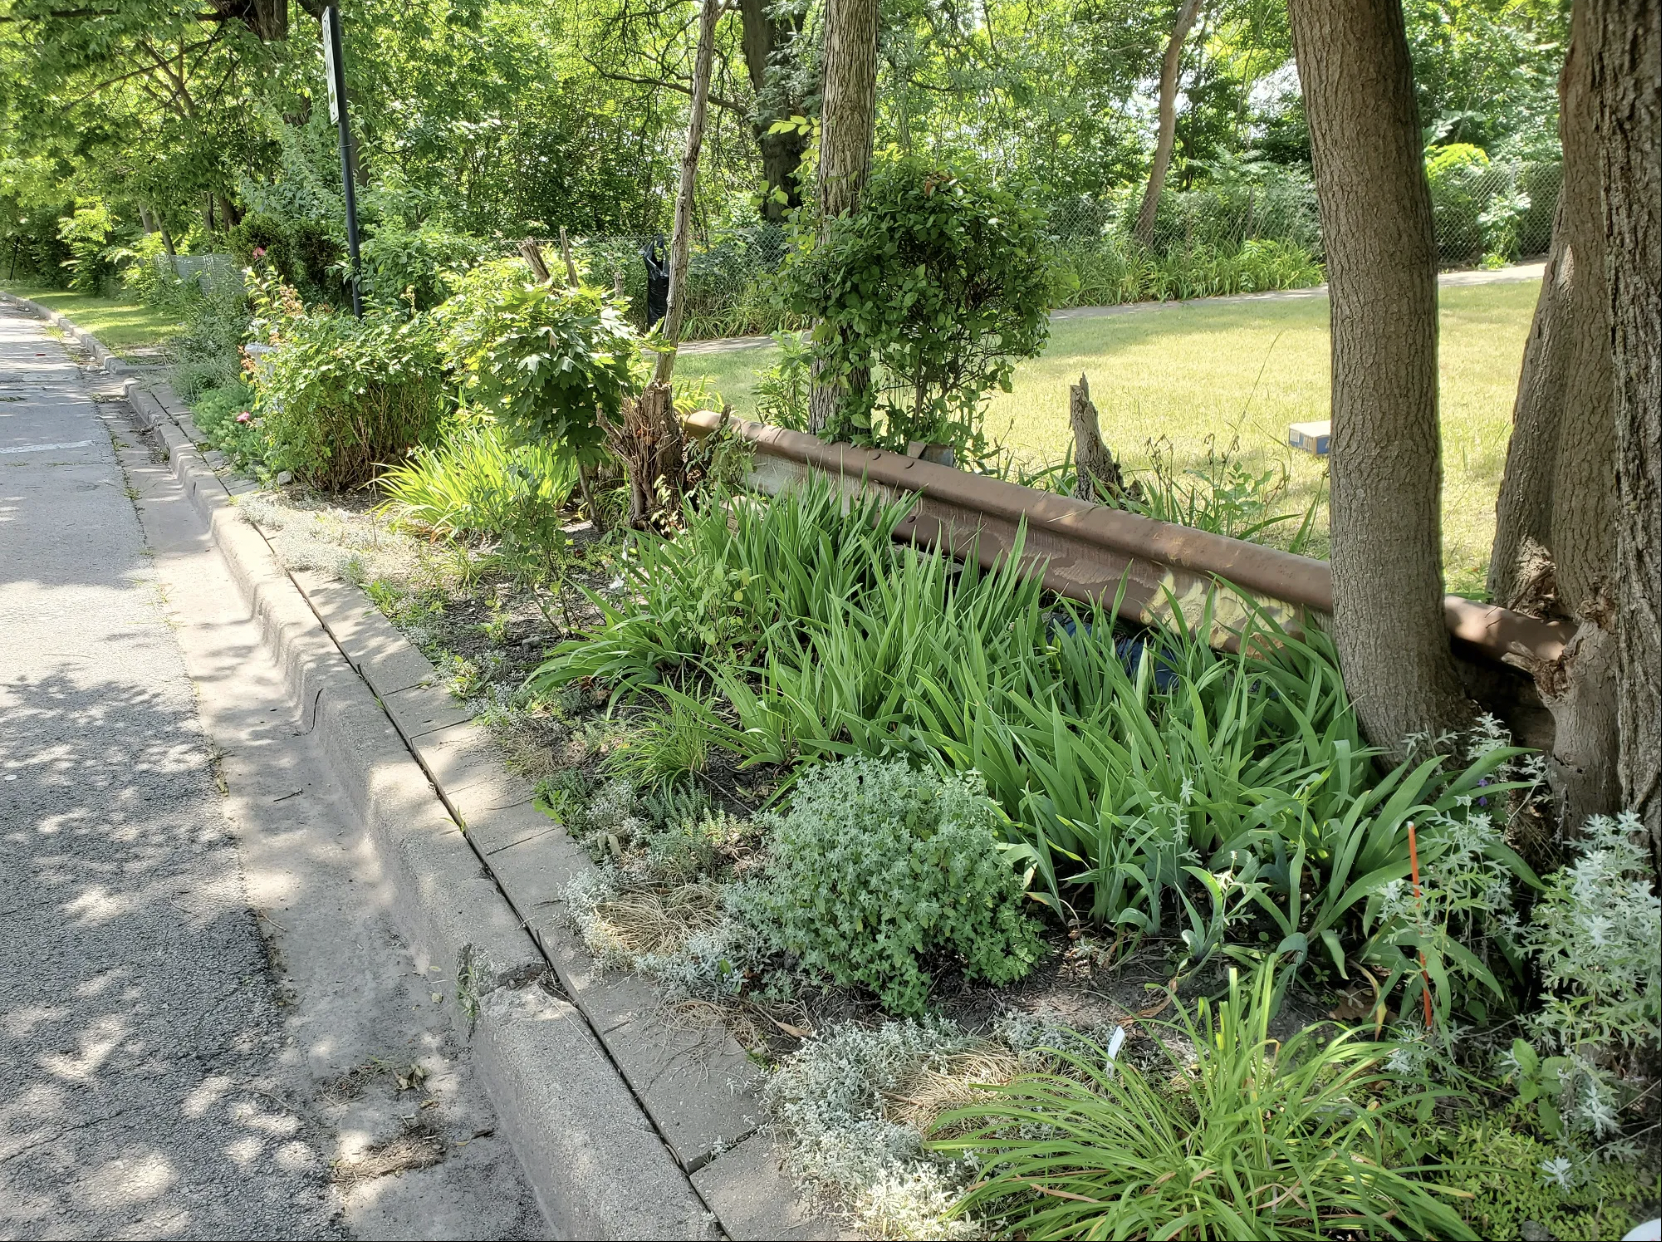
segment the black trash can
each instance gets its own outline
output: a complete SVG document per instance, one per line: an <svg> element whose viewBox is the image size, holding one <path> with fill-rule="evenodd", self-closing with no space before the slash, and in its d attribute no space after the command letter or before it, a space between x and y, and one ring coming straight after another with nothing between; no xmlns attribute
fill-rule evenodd
<svg viewBox="0 0 1662 1242"><path fill-rule="evenodd" d="M640 251L646 270L646 314L648 331L662 320L667 312L670 273L663 235L657 235Z"/></svg>

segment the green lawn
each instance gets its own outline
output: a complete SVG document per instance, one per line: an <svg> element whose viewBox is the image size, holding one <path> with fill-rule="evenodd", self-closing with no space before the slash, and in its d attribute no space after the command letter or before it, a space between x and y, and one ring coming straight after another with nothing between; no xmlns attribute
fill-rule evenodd
<svg viewBox="0 0 1662 1242"><path fill-rule="evenodd" d="M1291 476L1286 508L1304 508L1321 484L1325 463L1284 446L1287 424L1328 417L1329 359L1328 304L1325 295L1299 299L1140 307L1128 313L1057 320L1046 354L1017 368L1012 394L998 394L988 409L986 432L1034 466L1061 459L1068 447L1067 390L1082 372L1088 376L1106 440L1133 469L1147 466L1150 443L1162 437L1171 443L1179 469L1204 459L1212 435L1225 447L1236 435L1247 463L1285 464ZM1494 506L1505 459L1518 371L1538 287L1533 281L1445 288L1441 292L1441 367L1446 567L1451 587L1468 592L1482 587L1493 532ZM705 375L741 416L752 415L755 372L770 365L775 349L768 347L721 353L683 355L678 377L691 381Z"/></svg>
<svg viewBox="0 0 1662 1242"><path fill-rule="evenodd" d="M143 304L134 299L97 297L87 294L15 283L0 283L5 292L28 298L50 309L66 315L79 327L93 334L107 347L120 356L136 348L158 345L177 331L178 325L174 316Z"/></svg>

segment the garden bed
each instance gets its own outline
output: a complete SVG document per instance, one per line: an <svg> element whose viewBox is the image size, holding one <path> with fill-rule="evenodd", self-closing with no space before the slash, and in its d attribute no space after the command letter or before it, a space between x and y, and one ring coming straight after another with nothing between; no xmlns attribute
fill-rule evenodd
<svg viewBox="0 0 1662 1242"><path fill-rule="evenodd" d="M710 596L711 573L675 580L662 559L641 565L642 546L573 522L554 577L539 577L490 540L439 539L404 530L366 494L345 503L288 489L241 501L284 558L352 580L430 657L497 739L506 763L537 784L542 801L603 866L566 895L574 923L603 962L639 969L662 986L667 1004L719 1015L741 1044L772 1071L765 1097L802 1173L860 1231L888 1237L999 1232L997 1203L979 1225L946 1214L975 1172L950 1146L970 1120L929 1131L946 1110L987 1103L983 1084L1038 1070L1088 1084L1090 1077L1048 1046L1099 1065L1107 1047L1156 1086L1170 1077L1162 1046L1196 1073L1191 1036L1175 1019L1195 1021L1201 999L1226 995L1232 965L1245 992L1227 1018L1254 1021L1252 961L1284 934L1262 914L1197 920L1159 932L1093 918L1068 899L1032 920L1027 975L998 987L972 979L965 954L939 948L924 958L926 999L885 1006L871 986L836 984L828 972L801 969L805 954L760 955L730 926L730 893L763 871L770 844L786 826L806 771L836 770L842 742L802 767L804 737L789 754L735 745L746 725L733 699L765 690L766 677L754 671L754 635L720 634L713 649L745 652L719 702L700 623L735 623L732 610L688 604L684 660L630 665L606 637L656 604L652 585L669 579ZM1466 1192L1429 1201L1464 1209L1468 1228L1488 1236L1520 1227L1519 1202L1560 1230L1610 1231L1626 1219L1618 1202L1645 1197L1625 1164L1589 1166L1575 1187L1542 1196L1540 1162L1559 1158L1538 1117L1498 1083L1418 1116L1405 1104L1398 1164L1454 1159L1471 1133L1508 1136L1504 1162L1422 1178ZM1365 1043L1382 1015L1353 967L1348 981L1319 965L1318 953L1279 1005L1265 1038L1360 1024ZM1398 1076L1357 1088L1378 1101L1413 1100L1413 1087ZM550 647L575 675L527 691ZM898 552L899 573L925 573L933 558ZM1395 1057L1437 1061L1422 1034ZM1137 663L1150 679L1162 670L1156 645ZM763 610L780 616L783 591L771 589ZM1055 618L1056 600L1038 599L1039 615ZM1448 1220L1428 1231L1459 1236ZM1136 684L1115 650L1125 686ZM1253 951L1229 957L1225 941ZM926 1131L948 1146L928 1149Z"/></svg>

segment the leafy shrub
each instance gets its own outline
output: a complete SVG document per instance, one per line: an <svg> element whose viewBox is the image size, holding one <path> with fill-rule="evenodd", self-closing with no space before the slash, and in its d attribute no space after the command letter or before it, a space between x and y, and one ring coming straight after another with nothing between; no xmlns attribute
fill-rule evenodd
<svg viewBox="0 0 1662 1242"><path fill-rule="evenodd" d="M978 173L953 174L912 156L879 160L857 212L827 222L824 236L804 235L780 275L789 308L816 320L812 343L827 382L842 385L838 410L822 432L827 438L902 449L911 440L949 444L974 457L985 449L980 427L983 400L995 386L1008 391L1015 362L1039 354L1048 336L1049 287L1039 213Z"/></svg>
<svg viewBox="0 0 1662 1242"><path fill-rule="evenodd" d="M341 490L371 481L385 463L395 462L434 434L442 408L443 379L431 320L373 311L360 320L343 313L313 311L285 317L273 330L279 346L256 371L257 408L267 445L265 460L273 470L289 470L307 484L326 490Z"/></svg>
<svg viewBox="0 0 1662 1242"><path fill-rule="evenodd" d="M59 220L58 237L69 247L72 257L62 263L71 274L70 288L90 295L99 293L105 280L114 274L113 253L108 241L115 226L110 211L101 198L77 198L74 213Z"/></svg>
<svg viewBox="0 0 1662 1242"><path fill-rule="evenodd" d="M262 461L265 444L260 425L253 416L254 393L252 388L240 382L234 382L228 385L204 390L191 404L192 419L214 447L225 453L240 468Z"/></svg>
<svg viewBox="0 0 1662 1242"><path fill-rule="evenodd" d="M940 1127L973 1125L971 1133L934 1144L941 1151L971 1156L981 1163L981 1178L960 1201L960 1212L973 1213L1008 1237L1328 1238L1339 1232L1410 1238L1473 1238L1477 1236L1401 1158L1409 1132L1397 1117L1425 1097L1400 1086L1379 1068L1390 1048L1342 1035L1324 1042L1309 1028L1284 1041L1269 1038L1275 988L1272 971L1261 968L1247 993L1232 971L1228 998L1213 1009L1202 999L1193 1018L1180 1005L1178 1031L1195 1049L1192 1069L1174 1048L1163 1047L1167 1062L1147 1072L1098 1048L1088 1057L1057 1050L1064 1072L1027 1074L989 1092L988 1101L943 1115Z"/></svg>
<svg viewBox="0 0 1662 1242"><path fill-rule="evenodd" d="M604 454L603 419L618 420L625 397L638 386L642 375L635 334L619 309L594 288L575 289L533 280L521 260L501 260L475 268L460 282L457 293L435 312L444 332L442 347L447 362L458 377L464 399L492 413L515 440L539 443L573 461L594 462Z"/></svg>
<svg viewBox="0 0 1662 1242"><path fill-rule="evenodd" d="M772 334L779 352L776 363L758 375L754 390L757 417L766 423L792 430L802 431L808 428L812 352L799 332L783 331Z"/></svg>
<svg viewBox="0 0 1662 1242"><path fill-rule="evenodd" d="M1549 876L1522 941L1535 955L1543 987L1542 1004L1527 1026L1544 1047L1563 1054L1543 1057L1525 1040L1515 1040L1504 1067L1517 1078L1521 1101L1534 1104L1545 1130L1552 1136L1607 1140L1620 1131L1619 1111L1655 1073L1655 1060L1662 1037L1662 911L1641 823L1630 811L1616 817L1591 817L1574 861Z"/></svg>
<svg viewBox="0 0 1662 1242"><path fill-rule="evenodd" d="M1573 1177L1561 1150L1535 1136L1528 1116L1515 1107L1505 1113L1460 1125L1456 1131L1437 1131L1437 1143L1450 1162L1437 1176L1437 1180L1452 1191L1471 1196L1455 1200L1464 1219L1481 1238L1522 1238L1524 1222L1531 1221L1544 1228L1548 1237L1585 1239L1621 1237L1632 1224L1629 1206L1645 1199L1632 1167L1618 1164L1596 1165Z"/></svg>
<svg viewBox="0 0 1662 1242"><path fill-rule="evenodd" d="M379 478L378 487L388 498L383 510L403 522L438 534L483 536L537 544L558 540L563 507L576 484L576 467L541 445L510 446L494 421L476 418L456 423L432 447L416 446L407 460L391 468Z"/></svg>
<svg viewBox="0 0 1662 1242"><path fill-rule="evenodd" d="M809 772L796 787L789 814L768 820L770 862L766 876L745 888L740 907L807 970L826 973L842 984L868 987L894 1012L913 1014L923 1010L931 981L926 967L941 958L961 963L967 975L1000 986L1026 974L1041 950L1032 924L1022 913L1022 884L996 842L997 811L970 781L915 773L904 763L856 758Z"/></svg>
<svg viewBox="0 0 1662 1242"><path fill-rule="evenodd" d="M430 310L452 294L458 271L479 260L485 247L482 241L429 220L412 227L399 218L383 219L361 245L361 294L365 303L386 309L413 308L420 311ZM344 284L350 273L344 262L333 273Z"/></svg>
<svg viewBox="0 0 1662 1242"><path fill-rule="evenodd" d="M227 236L230 250L244 266L268 265L287 285L296 288L309 304L329 302L341 307L350 305L350 293L337 268L344 245L323 222L286 212L277 215L257 208L249 211ZM338 214L344 211L337 196L333 198ZM333 221L339 214L325 217Z"/></svg>

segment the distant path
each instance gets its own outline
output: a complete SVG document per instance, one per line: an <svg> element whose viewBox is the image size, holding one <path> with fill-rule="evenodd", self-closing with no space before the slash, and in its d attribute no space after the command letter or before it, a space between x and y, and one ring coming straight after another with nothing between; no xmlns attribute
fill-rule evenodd
<svg viewBox="0 0 1662 1242"><path fill-rule="evenodd" d="M1246 302L1318 298L1327 296L1327 285L1322 285L1301 289L1223 296L1177 301L1149 301L1103 306L1061 309L1051 312L1052 321L1094 318L1168 310L1179 307ZM1540 281L1545 263L1536 262L1489 270L1458 271L1439 274L1439 285L1444 288L1497 283ZM773 339L765 334L715 339L685 343L678 351L681 356L732 352L769 345Z"/></svg>

